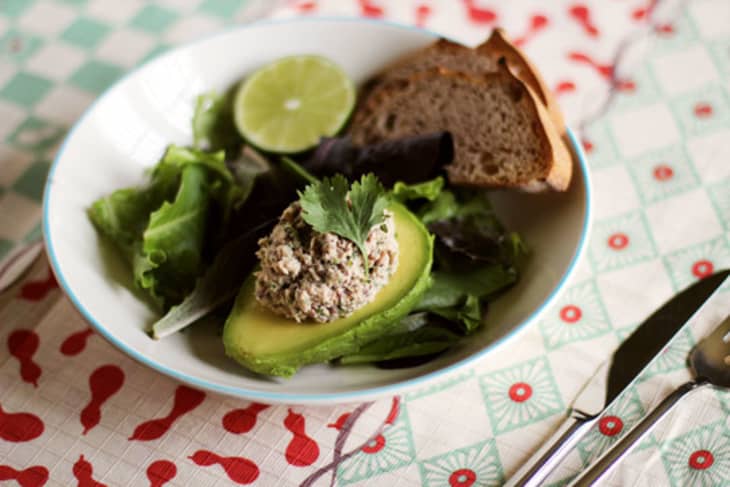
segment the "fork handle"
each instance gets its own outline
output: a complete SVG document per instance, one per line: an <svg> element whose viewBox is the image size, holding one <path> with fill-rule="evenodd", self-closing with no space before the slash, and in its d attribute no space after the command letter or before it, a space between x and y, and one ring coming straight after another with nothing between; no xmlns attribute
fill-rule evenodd
<svg viewBox="0 0 730 487"><path fill-rule="evenodd" d="M618 462L622 458L636 446L643 437L650 432L653 428L666 414L670 412L685 395L699 387L709 383L701 378L686 383L678 387L616 443L599 457L597 461L589 468L581 473L570 485L570 487L584 487L591 486L609 472Z"/></svg>
<svg viewBox="0 0 730 487"><path fill-rule="evenodd" d="M597 421L597 417L581 415L581 417L574 417L564 421L552 435L521 467L507 482L503 487L536 487L542 484L549 475L562 461Z"/></svg>

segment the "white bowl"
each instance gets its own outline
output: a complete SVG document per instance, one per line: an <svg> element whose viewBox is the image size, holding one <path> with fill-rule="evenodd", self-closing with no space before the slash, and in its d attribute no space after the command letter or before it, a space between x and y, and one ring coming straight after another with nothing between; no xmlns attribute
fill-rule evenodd
<svg viewBox="0 0 730 487"><path fill-rule="evenodd" d="M66 140L50 170L44 198L44 232L48 255L59 283L83 316L110 342L136 360L174 378L200 388L269 403L343 403L402 393L407 389L426 385L472 365L479 360L488 360L490 353L536 321L565 285L585 247L591 212L588 169L580 146L569 133L576 156L575 173L569 192L534 195L498 191L491 197L506 227L521 232L534 254L517 285L490 306L486 326L455 349L420 367L386 371L372 367L307 366L289 381L256 376L226 357L215 326L194 325L189 331L155 342L143 331L156 316L132 291L130 274L114 250L100 240L84 212L94 200L114 190L143 182L145 169L156 163L168 143L189 144L192 138L190 124L195 96L211 89L222 90L258 66L285 55L314 53L326 56L341 65L357 83L363 81L387 63L434 40L435 33L385 22L350 19L311 18L288 21L264 22L234 28L172 50L137 69L109 89L79 120Z"/></svg>

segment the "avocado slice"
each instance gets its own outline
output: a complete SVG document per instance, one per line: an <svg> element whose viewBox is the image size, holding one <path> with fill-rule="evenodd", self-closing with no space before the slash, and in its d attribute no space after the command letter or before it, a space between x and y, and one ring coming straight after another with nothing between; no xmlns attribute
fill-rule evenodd
<svg viewBox="0 0 730 487"><path fill-rule="evenodd" d="M386 332L413 308L430 284L430 274L433 250L433 238L420 221L405 207L398 203L391 203L389 207L394 216L399 253L398 267L390 279L371 302L346 317L327 323L298 323L290 319L277 315L257 303L254 296L255 280L253 274L248 277L239 292L232 310L226 321L223 333L223 343L227 354L250 370L263 374L288 377L294 374L301 365L323 362L358 351L362 346Z"/></svg>

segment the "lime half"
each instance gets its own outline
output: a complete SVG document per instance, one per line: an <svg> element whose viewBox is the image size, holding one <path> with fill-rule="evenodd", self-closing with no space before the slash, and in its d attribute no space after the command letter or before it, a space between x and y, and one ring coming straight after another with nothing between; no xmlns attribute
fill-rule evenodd
<svg viewBox="0 0 730 487"><path fill-rule="evenodd" d="M311 55L299 55L280 59L261 68L252 74L239 88L234 101L234 119L239 132L247 141L264 150L279 153L296 153L316 146L321 136L331 136L337 133L346 122L355 102L355 88L348 76L338 65L323 57Z"/></svg>

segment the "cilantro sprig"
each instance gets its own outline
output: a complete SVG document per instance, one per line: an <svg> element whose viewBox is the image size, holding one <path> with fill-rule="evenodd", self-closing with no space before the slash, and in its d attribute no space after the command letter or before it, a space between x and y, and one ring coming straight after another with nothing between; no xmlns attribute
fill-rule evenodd
<svg viewBox="0 0 730 487"><path fill-rule="evenodd" d="M308 185L303 192L299 192L301 206L303 210L303 219L315 230L322 233L334 233L353 242L357 247L362 255L365 271L369 271L369 264L365 247L365 242L370 231L374 226L383 223L385 218L384 211L389 202L385 189L372 173L364 176L350 186L346 178L339 174Z"/></svg>

